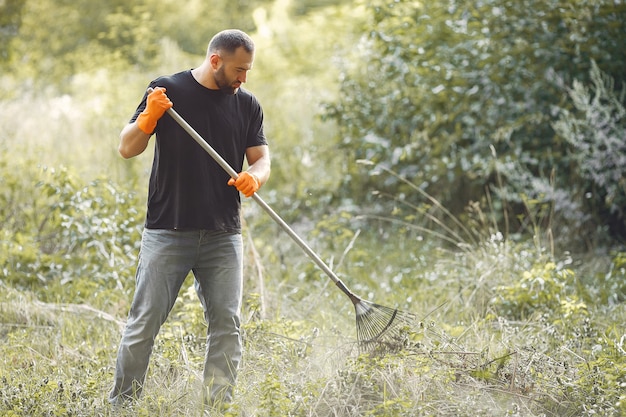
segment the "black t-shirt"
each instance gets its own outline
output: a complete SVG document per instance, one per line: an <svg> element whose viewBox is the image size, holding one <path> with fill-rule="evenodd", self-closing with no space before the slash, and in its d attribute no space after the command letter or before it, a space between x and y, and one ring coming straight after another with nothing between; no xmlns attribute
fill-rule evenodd
<svg viewBox="0 0 626 417"><path fill-rule="evenodd" d="M145 226L150 229L176 229L187 230L198 229L241 233L239 193L235 187L227 185L229 176L193 138L185 131L167 113L157 122L154 159L150 178L147 214ZM267 144L263 129L263 114L261 106L252 94L240 88L235 95L227 95L218 90L207 89L196 81L189 70L158 78L150 83L151 87L165 87L167 95L173 103L175 111L193 127L222 157L237 173L242 170L246 148ZM146 104L146 94L130 122L132 123L144 109Z"/></svg>

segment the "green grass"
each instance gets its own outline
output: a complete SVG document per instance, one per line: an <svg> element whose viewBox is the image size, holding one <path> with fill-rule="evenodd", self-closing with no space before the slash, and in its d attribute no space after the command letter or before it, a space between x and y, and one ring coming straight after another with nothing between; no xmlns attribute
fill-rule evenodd
<svg viewBox="0 0 626 417"><path fill-rule="evenodd" d="M626 413L626 367L624 326L626 316L623 302L595 305L576 289L583 284L583 273L603 274L604 260L580 261L580 273L569 265L547 260L528 247L492 242L449 259L450 253L434 253L424 267L395 284L394 250L375 249L371 241L365 246L380 255L362 267L378 277L377 290L366 275L362 278L382 304L400 305L422 317L409 332L405 349L380 355L359 354L349 299L322 282L298 283L312 288L280 295L272 265L267 265L265 318L260 318L259 276L249 267L247 276L257 276L248 282L244 314L245 357L241 368L234 407L234 415L267 416L567 416L595 415L616 416ZM191 286L184 289L159 337L152 360L144 396L132 410L116 414L105 401L111 382L117 345L128 302L128 293L109 291L106 311L84 304L40 302L34 291L17 290L3 284L0 299L0 393L0 414L8 416L110 416L115 415L168 416L202 415L199 398L205 326ZM356 258L366 243L355 240L353 250ZM349 276L350 285L362 277ZM614 278L624 279L624 268ZM351 251L344 262L351 262Z"/></svg>

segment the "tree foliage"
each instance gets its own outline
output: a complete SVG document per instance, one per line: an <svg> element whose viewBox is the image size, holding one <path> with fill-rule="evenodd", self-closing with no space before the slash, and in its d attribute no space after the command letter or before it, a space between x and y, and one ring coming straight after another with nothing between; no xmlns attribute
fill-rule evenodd
<svg viewBox="0 0 626 417"><path fill-rule="evenodd" d="M576 167L577 187L572 187L573 192L584 193L592 203L590 210L596 215L606 218L612 229L622 236L626 234L626 113L624 105L626 94L626 87L619 92L614 90L614 80L601 72L594 61L591 73L592 84L588 86L575 79L573 85L567 90L574 109L561 109L559 119L553 124L554 130L571 145L570 162ZM581 200L587 197L578 195Z"/></svg>
<svg viewBox="0 0 626 417"><path fill-rule="evenodd" d="M0 52L0 65L16 79L36 88L53 88L63 91L69 80L77 74L92 72L102 68L112 68L145 71L157 66L162 39L171 39L185 51L196 53L204 51L213 34L226 27L240 27L245 30L255 29L251 11L268 0L214 1L210 2L196 1L186 2L146 0L129 2L121 0L113 0L104 2L53 0L9 0L2 8L3 13L0 22L2 45Z"/></svg>
<svg viewBox="0 0 626 417"><path fill-rule="evenodd" d="M418 185L455 213L461 213L470 201L486 199L485 190L502 198L492 200L503 219L515 219L527 212L529 203L562 219L563 232L577 231L581 226L602 227L622 233L624 220L616 190L595 192L582 174L583 151L554 124L568 117L585 121L570 91L575 82L591 87L591 63L614 82L615 92L623 88L625 7L622 1L486 0L432 2L376 0L341 1L351 7L328 7L328 0L249 0L206 2L195 0L181 4L172 0L88 2L12 0L3 3L1 65L3 98L52 89L51 94L95 95L87 85L106 97L94 97L87 108L97 110L91 103L102 103L115 132L102 134L114 137L121 122L112 120L134 89L143 87L150 76L167 65L179 69L188 64L179 57L187 51L200 59L210 36L219 29L233 25L256 33L261 49L251 86L262 97L275 154L286 162L276 166L273 184L286 183L277 190L295 196L291 202L283 200L297 216L313 207L328 207L330 196L338 196L348 206L386 213L389 205L397 206L398 200L411 207L419 202L402 178ZM340 127L338 144L326 138L335 137L335 130L315 117L320 101L332 102L325 114ZM398 177L378 177L354 162L363 158L398 173ZM614 120L618 136L624 120ZM342 72L339 81L335 75L337 61ZM391 205L377 197L391 195ZM308 198L311 193L320 197L318 202ZM369 191L382 191L375 199Z"/></svg>
<svg viewBox="0 0 626 417"><path fill-rule="evenodd" d="M0 62L7 61L11 58L11 42L17 35L20 30L22 10L26 1L27 0L7 0L0 3Z"/></svg>
<svg viewBox="0 0 626 417"><path fill-rule="evenodd" d="M564 89L575 80L587 83L592 59L620 86L624 81L626 5L610 0L587 1L541 0L487 0L431 2L371 0L362 2L370 12L370 17L362 23L362 39L344 63L344 73L339 100L329 107L328 115L338 121L341 128L340 144L353 161L365 159L382 164L429 191L455 212L461 212L469 201L483 199L485 186L498 188L512 215L524 212L522 195L545 202L579 226L586 220L584 202L554 198L572 187L570 176L576 167L571 164L569 143L555 133L552 124L558 117L558 108L570 108ZM344 184L344 196L366 199L365 190L382 189L394 196L403 196L407 190L400 180L388 179L382 182L354 163Z"/></svg>

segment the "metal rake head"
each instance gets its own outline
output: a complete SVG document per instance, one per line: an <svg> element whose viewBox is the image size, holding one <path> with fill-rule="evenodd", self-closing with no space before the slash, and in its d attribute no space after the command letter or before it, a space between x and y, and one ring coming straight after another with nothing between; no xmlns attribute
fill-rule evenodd
<svg viewBox="0 0 626 417"><path fill-rule="evenodd" d="M365 352L376 350L390 351L396 351L402 349L406 342L406 337L407 331L417 323L417 317L413 314L396 309L380 305L364 300L360 300L354 303L356 318L357 337L360 349Z"/></svg>

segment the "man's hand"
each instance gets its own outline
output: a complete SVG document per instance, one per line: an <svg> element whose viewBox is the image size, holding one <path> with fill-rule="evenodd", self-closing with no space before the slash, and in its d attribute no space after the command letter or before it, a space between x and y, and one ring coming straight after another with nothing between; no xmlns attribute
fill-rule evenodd
<svg viewBox="0 0 626 417"><path fill-rule="evenodd" d="M156 127L157 122L169 108L173 107L173 104L165 93L167 89L160 87L156 87L147 97L145 110L137 117L137 126L146 134L151 135Z"/></svg>
<svg viewBox="0 0 626 417"><path fill-rule="evenodd" d="M260 187L260 183L258 179L255 175L245 171L239 174L237 179L232 178L228 181L228 185L234 186L242 193L247 197L251 197Z"/></svg>

